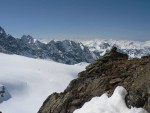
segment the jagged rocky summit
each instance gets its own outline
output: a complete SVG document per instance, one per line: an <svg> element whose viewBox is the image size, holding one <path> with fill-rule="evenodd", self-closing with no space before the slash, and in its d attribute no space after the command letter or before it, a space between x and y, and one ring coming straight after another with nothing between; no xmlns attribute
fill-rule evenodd
<svg viewBox="0 0 150 113"><path fill-rule="evenodd" d="M126 103L129 108L132 106L137 107L142 107L148 111L149 113L150 111L150 56L145 56L140 59L136 58L132 59L133 60L128 60L128 55L123 53L119 53L115 47L108 53L107 53L102 57L96 60L86 67L86 70L81 72L78 74L78 78L71 81L67 88L61 93L54 93L49 96L45 101L38 112L39 113L73 113L73 111L77 109L82 107L85 102L90 101L93 97L97 96L101 96L103 93L107 92L111 96L114 89L118 86L122 86L127 89L128 93L126 97Z"/></svg>
<svg viewBox="0 0 150 113"><path fill-rule="evenodd" d="M33 38L32 36L28 35L24 35L20 38L16 38L10 35L6 34L5 30L1 27L0 28L0 52L10 54L14 54L21 55L34 58L48 59L53 60L57 62L68 64L74 64L82 62L86 62L90 63L95 60L102 56L108 51L110 51L111 47L115 45L115 46L119 48L120 51L127 53L130 57L130 58L139 57L147 55L150 55L150 43L149 41L145 42L124 41L105 40L93 41L82 41L82 42L67 40L58 41L52 40L51 41L46 43L42 43L42 42Z"/></svg>
<svg viewBox="0 0 150 113"><path fill-rule="evenodd" d="M18 38L14 38L13 36L9 35L6 34L3 28L0 27L0 52L6 53L9 54L14 54L21 55L34 58L48 59L63 63L70 64L75 64L81 62L90 62L94 60L95 58L91 55L93 55L86 46L85 47L82 43L68 40L59 41L55 41L53 40L46 44L34 39L34 38L29 35L23 35L20 39Z"/></svg>

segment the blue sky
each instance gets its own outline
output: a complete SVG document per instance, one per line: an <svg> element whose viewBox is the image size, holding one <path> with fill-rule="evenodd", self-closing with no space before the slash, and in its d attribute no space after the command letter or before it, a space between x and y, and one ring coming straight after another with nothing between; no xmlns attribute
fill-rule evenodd
<svg viewBox="0 0 150 113"><path fill-rule="evenodd" d="M87 39L91 38L114 39L119 40L117 39L130 40L136 40L143 41L150 40L150 0L0 0L0 24L6 31L8 33L16 37L20 37L24 34L27 35L29 34L36 38L62 39L74 38Z"/></svg>

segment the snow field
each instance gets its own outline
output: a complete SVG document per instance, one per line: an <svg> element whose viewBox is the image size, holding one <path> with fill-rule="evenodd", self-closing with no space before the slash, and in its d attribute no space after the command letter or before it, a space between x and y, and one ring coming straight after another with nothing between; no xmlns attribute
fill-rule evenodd
<svg viewBox="0 0 150 113"><path fill-rule="evenodd" d="M13 55L9 55L0 53L0 84L4 85L7 89L11 97L9 100L1 102L0 105L0 110L4 113L36 113L39 109L42 104L47 97L54 92L62 92L67 86L72 79L76 78L77 73L83 70L86 64L82 65L69 65L58 63L51 61L37 59L29 58L21 56Z"/></svg>

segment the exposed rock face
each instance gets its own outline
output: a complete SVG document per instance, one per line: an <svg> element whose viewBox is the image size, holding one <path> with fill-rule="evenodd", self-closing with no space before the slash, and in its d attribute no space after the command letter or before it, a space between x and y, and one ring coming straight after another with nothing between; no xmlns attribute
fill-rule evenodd
<svg viewBox="0 0 150 113"><path fill-rule="evenodd" d="M5 36L6 36L6 34L5 30L1 27L0 28L0 37Z"/></svg>
<svg viewBox="0 0 150 113"><path fill-rule="evenodd" d="M21 55L34 58L49 59L59 62L67 64L74 64L82 62L92 62L95 58L94 56L93 58L93 53L90 52L88 48L81 43L79 42L69 41L71 40L55 41L53 40L46 44L34 39L34 38L29 35L24 35L20 38L22 39L14 38L13 36L9 35L6 34L3 28L0 27L0 52L10 54L14 54Z"/></svg>
<svg viewBox="0 0 150 113"><path fill-rule="evenodd" d="M88 101L93 97L102 95L103 93L108 92L110 96L111 95L116 86L120 85L127 89L128 93L129 93L126 98L126 102L128 106L143 107L149 112L150 112L150 56L144 57L140 59L136 59L128 60L128 56L126 54L120 53L116 51L116 48L114 48L109 52L111 53L106 53L104 56L87 66L85 71L80 72L77 79L72 80L68 86L63 93L54 93L47 98L40 109L38 113L73 113L74 110L78 108L82 107L83 104Z"/></svg>
<svg viewBox="0 0 150 113"><path fill-rule="evenodd" d="M32 36L28 35L24 35L19 39L7 34L6 34L5 30L1 27L0 28L0 52L2 52L8 54L15 54L30 57L34 58L49 59L59 62L67 64L74 64L82 62L86 62L90 63L101 56L102 56L108 51L110 51L111 47L115 45L117 47L121 50L120 51L124 52L128 54L130 58L137 57L145 56L150 55L150 41L143 42L127 41L119 41L107 40L93 41L92 42L90 41L85 43L84 41L80 42L68 40L56 41L53 40L49 42L45 43L43 43L33 38Z"/></svg>

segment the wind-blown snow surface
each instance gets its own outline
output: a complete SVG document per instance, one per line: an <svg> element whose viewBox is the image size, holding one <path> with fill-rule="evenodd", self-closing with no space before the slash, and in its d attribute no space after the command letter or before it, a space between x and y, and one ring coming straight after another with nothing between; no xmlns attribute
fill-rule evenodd
<svg viewBox="0 0 150 113"><path fill-rule="evenodd" d="M107 93L104 94L100 97L96 97L92 98L92 100L84 104L82 108L75 111L73 112L76 113L148 113L148 112L141 108L137 108L133 107L130 109L126 106L125 99L124 101L126 94L127 96L127 91L122 86L118 86L115 90L112 96L110 97L107 96Z"/></svg>
<svg viewBox="0 0 150 113"><path fill-rule="evenodd" d="M58 63L51 61L42 60L38 59L28 58L21 56L13 55L9 55L0 53L0 84L4 85L7 89L11 97L9 100L1 102L0 105L0 110L4 113L36 113L44 101L51 93L56 92L60 92L64 90L72 79L76 78L77 73L83 70L86 64L82 65L69 65Z"/></svg>

